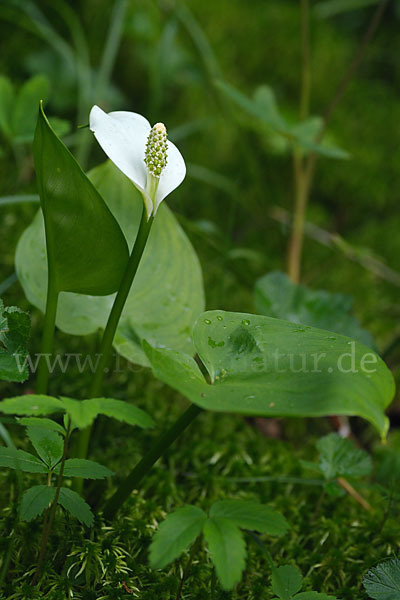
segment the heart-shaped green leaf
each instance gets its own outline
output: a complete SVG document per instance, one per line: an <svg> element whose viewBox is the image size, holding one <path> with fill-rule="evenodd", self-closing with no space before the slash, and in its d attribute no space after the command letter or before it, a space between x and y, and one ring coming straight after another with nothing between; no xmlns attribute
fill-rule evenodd
<svg viewBox="0 0 400 600"><path fill-rule="evenodd" d="M202 314L195 324L193 335L196 351L210 374L212 385L206 382L197 364L190 356L164 349L154 349L144 342L144 347L156 377L175 388L197 405L208 410L267 416L302 416L315 417L338 414L361 416L369 421L385 436L388 428L388 420L384 412L394 396L394 380L389 370L380 358L368 348L348 338L326 331L263 316L214 310Z"/></svg>
<svg viewBox="0 0 400 600"><path fill-rule="evenodd" d="M163 202L157 214L146 249L120 322L114 342L115 347L119 353L133 362L144 365L149 365L141 347L141 340L146 339L154 346L164 346L189 353L193 352L191 333L194 321L204 308L204 296L201 269L196 255L188 239L168 207ZM143 201L133 184L111 163L107 162L92 171L89 177L103 197L120 225L131 248L135 239L139 225ZM30 302L43 311L45 307L45 283L47 275L47 268L44 250L44 233L42 217L39 213L19 241L16 258L16 267L21 283ZM98 297L69 293L60 293L56 324L64 332L75 335L85 335L105 326L112 303L112 296Z"/></svg>
<svg viewBox="0 0 400 600"><path fill-rule="evenodd" d="M115 292L118 288L128 259L128 247L120 227L98 192L82 170L71 153L52 130L41 106L40 107L33 148L38 187L45 226L48 261L57 292L66 291L101 296ZM43 289L46 280L46 276L40 281Z"/></svg>

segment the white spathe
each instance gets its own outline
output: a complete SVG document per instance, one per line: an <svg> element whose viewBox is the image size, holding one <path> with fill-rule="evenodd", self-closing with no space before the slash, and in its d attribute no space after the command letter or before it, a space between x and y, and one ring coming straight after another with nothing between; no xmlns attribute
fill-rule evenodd
<svg viewBox="0 0 400 600"><path fill-rule="evenodd" d="M155 215L160 204L166 196L181 184L186 174L186 167L183 157L175 145L167 140L167 164L161 174L155 198L151 198L146 191L148 172L144 160L147 139L152 127L145 117L136 113L125 111L106 113L96 105L90 111L89 125L98 142L106 154L111 160L133 183L143 195L148 217Z"/></svg>

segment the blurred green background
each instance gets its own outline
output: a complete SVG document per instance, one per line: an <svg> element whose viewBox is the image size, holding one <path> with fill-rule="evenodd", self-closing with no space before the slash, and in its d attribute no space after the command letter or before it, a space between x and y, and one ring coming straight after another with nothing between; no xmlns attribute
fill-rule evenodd
<svg viewBox="0 0 400 600"><path fill-rule="evenodd" d="M82 134L75 127L86 123L88 111L95 102L107 110L131 110L146 115L151 122L163 120L188 163L188 178L168 202L181 219L203 261L208 307L253 311L252 291L255 279L271 269L285 270L288 227L276 220L276 206L293 211L292 159L270 130L235 106L215 84L223 79L250 97L260 85L269 85L284 116L295 121L298 110L300 82L300 4L294 0L253 0L247 3L229 0L180 2L139 0L124 1L40 2L4 0L0 8L0 73L10 79L16 91L33 76L47 77L46 112L66 121L58 124L73 152L89 167L103 161L102 151L94 145L82 148ZM350 154L349 160L319 159L307 220L344 238L355 250L356 262L336 247L328 248L306 236L301 280L313 287L354 294L356 314L374 335L383 350L399 335L400 238L399 181L400 102L398 97L400 41L398 34L400 19L398 2L390 2L363 62L336 111L329 130L329 140ZM328 0L310 3L312 89L310 114L322 115L356 51L377 2ZM35 188L28 133L15 143L2 133L0 172L0 196L34 192ZM33 206L5 206L1 207L2 229L0 247L2 280L13 273L13 255L19 234L28 223ZM387 272L378 265L379 276L370 267L376 257L397 273Z"/></svg>

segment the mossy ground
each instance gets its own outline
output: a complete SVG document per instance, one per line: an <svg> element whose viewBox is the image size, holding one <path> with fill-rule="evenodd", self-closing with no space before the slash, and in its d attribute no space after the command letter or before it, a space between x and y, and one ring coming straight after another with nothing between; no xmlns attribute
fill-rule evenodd
<svg viewBox="0 0 400 600"><path fill-rule="evenodd" d="M88 531L60 510L57 515L39 590L35 592L30 585L40 542L42 519L19 524L14 533L14 548L4 598L48 598L117 599L136 597L142 600L175 599L187 559L187 554L168 568L156 572L148 567L148 547L159 522L171 511L189 502L207 509L215 500L227 497L256 499L282 512L292 527L282 539L260 536L277 565L290 563L298 565L304 576L304 589L323 591L343 599L366 598L361 585L362 578L368 568L399 549L397 530L397 509L371 481L361 482L359 489L373 507L370 512L364 510L349 496L332 497L326 494L321 498L322 486L308 483L311 474L302 469L299 459L315 460L317 456L314 444L317 438L331 429L329 422L322 420L286 420L281 422L282 440L264 437L254 422L237 416L202 413L151 472L138 492L134 493L112 523L105 523L100 513L92 530ZM100 493L110 495L119 479L124 476L151 444L157 431L144 431L104 420L94 434L92 458L110 467L117 474ZM138 405L147 408L156 419L158 431L169 423L184 409L185 401L163 385L153 380L148 372L138 373L128 390L137 397ZM217 587L215 595L216 600L229 599L268 600L272 598L268 563L261 549L249 537L247 567L242 581L233 592L224 592ZM212 566L206 550L202 548L196 556L185 584L182 599L201 600L210 597ZM13 491L13 475L1 470L1 505L6 506ZM3 549L7 544L10 524L9 509L4 509L2 523ZM87 501L94 503L99 497L97 483L86 486ZM375 438L368 428L360 433L367 445ZM38 476L24 476L24 485L40 482ZM14 433L24 447L22 430L14 426ZM251 478L267 478L256 481Z"/></svg>

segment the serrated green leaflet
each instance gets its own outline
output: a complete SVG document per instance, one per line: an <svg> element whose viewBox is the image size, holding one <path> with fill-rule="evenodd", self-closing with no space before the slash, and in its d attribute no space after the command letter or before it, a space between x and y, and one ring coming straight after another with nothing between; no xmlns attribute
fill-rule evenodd
<svg viewBox="0 0 400 600"><path fill-rule="evenodd" d="M165 520L161 523L153 539L150 549L150 563L153 568L162 568L180 556L183 551L191 545L200 534L206 521L207 517L204 511L194 506L185 506L168 515Z"/></svg>
<svg viewBox="0 0 400 600"><path fill-rule="evenodd" d="M63 508L69 512L82 523L89 527L92 525L94 516L88 504L75 492L65 487L61 487L58 502Z"/></svg>
<svg viewBox="0 0 400 600"><path fill-rule="evenodd" d="M35 456L22 450L18 450L8 447L0 447L0 467L6 467L32 473L47 473L48 470L42 461Z"/></svg>
<svg viewBox="0 0 400 600"><path fill-rule="evenodd" d="M56 422L50 419L37 417L23 417L18 420L18 423L24 426L34 426L45 429L57 432L65 437L66 431L63 426Z"/></svg>
<svg viewBox="0 0 400 600"><path fill-rule="evenodd" d="M369 596L375 600L398 600L400 597L400 560L395 558L381 563L369 570L363 580L363 585Z"/></svg>
<svg viewBox="0 0 400 600"><path fill-rule="evenodd" d="M34 156L38 187L45 226L48 265L51 271L54 289L58 292L64 291L101 296L115 292L118 288L128 259L128 250L126 241L118 224L98 192L83 172L73 156L52 130L41 107L39 112L34 141ZM32 261L25 255L23 269L32 269ZM47 274L43 273L40 281L44 292L46 286Z"/></svg>
<svg viewBox="0 0 400 600"><path fill-rule="evenodd" d="M189 353L193 351L191 332L194 321L204 308L204 296L201 271L197 257L188 239L166 204L162 204L155 220L146 249L120 322L113 345L121 355L138 364L149 365L141 347L141 340L146 339L154 345L161 345ZM143 201L133 184L108 161L92 171L89 177L103 197L120 225L131 248L137 233ZM43 311L45 307L45 284L47 268L44 252L44 233L42 216L38 214L19 241L16 257L17 272L27 297L31 303ZM62 331L75 335L85 335L104 327L112 304L112 296L100 297L62 293L59 298L57 325Z"/></svg>
<svg viewBox="0 0 400 600"><path fill-rule="evenodd" d="M143 344L156 377L175 388L197 405L208 410L267 416L303 416L316 417L337 414L360 416L369 421L385 437L389 422L384 412L394 396L394 383L392 375L381 359L368 348L348 338L322 330L267 317L220 311L211 311L202 314L196 322L193 333L195 348L210 375L212 386L207 383L195 361L189 356L168 350L151 348L148 344Z"/></svg>
<svg viewBox="0 0 400 600"><path fill-rule="evenodd" d="M246 548L242 533L238 527L230 520L220 517L215 517L207 520L204 526L204 535L219 579L224 590L232 589L240 580L243 571L245 567Z"/></svg>
<svg viewBox="0 0 400 600"><path fill-rule="evenodd" d="M83 459L73 458L65 461L63 477L75 477L89 479L102 479L113 475L113 472L104 466L94 461ZM58 464L54 471L59 474L60 468Z"/></svg>
<svg viewBox="0 0 400 600"><path fill-rule="evenodd" d="M76 427L83 429L91 425L97 416L101 414L120 421L125 422L130 425L136 425L143 428L154 427L154 421L146 412L127 402L108 398L98 398L88 399L80 401L68 398L62 398L66 409Z"/></svg>
<svg viewBox="0 0 400 600"><path fill-rule="evenodd" d="M33 394L31 395L17 396L5 399L0 402L0 412L7 414L21 415L28 416L47 415L58 412L64 412L65 409L64 404L61 400L50 396Z"/></svg>
<svg viewBox="0 0 400 600"><path fill-rule="evenodd" d="M354 477L361 477L370 474L372 467L371 459L367 453L361 449L356 447L350 440L343 438L334 432L318 440L316 446L320 453L320 457L319 468L327 480L333 479L339 476Z"/></svg>
<svg viewBox="0 0 400 600"><path fill-rule="evenodd" d="M214 504L210 511L210 517L223 517L228 518L237 525L242 528L279 536L284 534L288 529L288 524L282 515L263 505L257 502L229 499L219 501Z"/></svg>
<svg viewBox="0 0 400 600"><path fill-rule="evenodd" d="M49 396L32 394L5 399L0 404L0 412L7 414L34 416L39 415L47 415L58 412L65 412L71 417L74 426L83 429L91 425L97 416L101 414L129 424L145 428L154 427L154 421L146 412L127 402L108 398L97 398L82 400L77 400L64 397L60 399ZM46 430L60 431L61 426L48 420L42 423L30 422L26 419L24 424L30 424Z"/></svg>
<svg viewBox="0 0 400 600"><path fill-rule="evenodd" d="M63 439L59 434L53 431L35 426L27 426L27 434L32 444L39 456L48 467L51 468L55 466L62 457L64 444Z"/></svg>
<svg viewBox="0 0 400 600"><path fill-rule="evenodd" d="M29 489L23 494L20 507L20 518L24 521L29 521L42 514L49 505L55 496L56 488L43 485L38 485Z"/></svg>

